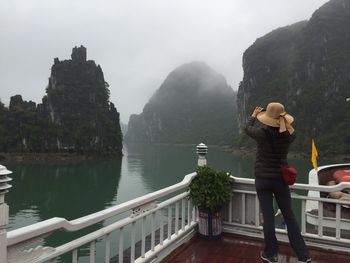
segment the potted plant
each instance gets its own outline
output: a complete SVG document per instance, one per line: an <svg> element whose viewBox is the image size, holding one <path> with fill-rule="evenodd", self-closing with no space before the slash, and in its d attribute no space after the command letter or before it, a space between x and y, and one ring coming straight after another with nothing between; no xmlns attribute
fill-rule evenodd
<svg viewBox="0 0 350 263"><path fill-rule="evenodd" d="M230 199L232 192L232 186L230 180L230 174L224 171L220 171L207 166L202 166L197 168L197 176L192 181L189 186L190 196L194 205L198 207L199 215L199 234L204 237L209 238L219 238L221 234L222 230L221 207L225 203Z"/></svg>

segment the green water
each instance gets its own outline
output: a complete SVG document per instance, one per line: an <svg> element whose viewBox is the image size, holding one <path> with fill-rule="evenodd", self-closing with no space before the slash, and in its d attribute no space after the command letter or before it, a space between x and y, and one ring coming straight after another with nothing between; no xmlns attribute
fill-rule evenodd
<svg viewBox="0 0 350 263"><path fill-rule="evenodd" d="M156 146L136 144L130 145L124 149L124 156L120 159L99 160L67 163L49 163L45 162L37 163L5 164L12 172L12 187L6 197L6 201L10 208L10 217L9 230L11 230L54 217L61 217L72 220L143 195L168 186L181 181L185 175L194 171L197 164L197 157L194 146ZM247 156L237 156L224 152L220 148L210 148L207 157L208 165L221 169L229 171L235 176L252 178L254 170L254 158ZM78 233L58 233L45 239L44 244L54 246L88 232L100 228L104 222ZM290 160L290 163L296 167L300 173L299 182L307 182L307 173L312 168L308 160ZM86 254L83 249L82 255Z"/></svg>

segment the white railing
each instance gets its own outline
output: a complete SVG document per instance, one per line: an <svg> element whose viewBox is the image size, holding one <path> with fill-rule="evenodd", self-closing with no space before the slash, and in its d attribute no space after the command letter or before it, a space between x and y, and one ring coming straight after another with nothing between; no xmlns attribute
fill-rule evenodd
<svg viewBox="0 0 350 263"><path fill-rule="evenodd" d="M8 217L8 208L4 201L5 192L11 187L6 183L11 180L6 176L10 171L4 171L0 166L0 262L60 262L62 256L70 257L69 262L78 263L81 250L87 251L89 263L98 262L159 262L176 248L194 236L198 222L198 215L191 202L187 188L191 181L197 175L193 173L188 175L179 183L121 204L75 220L69 221L63 218L54 218L5 233ZM324 198L307 194L314 192L331 192L350 187L350 183L342 183L335 186L314 186L306 184L291 185L293 204L299 204L300 211L295 214L300 215L301 231L308 244L312 246L340 251L349 251L350 245L349 220L341 218L341 206L349 202ZM230 201L223 209L223 232L263 238L259 205L254 184L254 179L232 177L233 185L233 195ZM97 223L107 224L99 229L56 247L48 247L36 246L43 238L60 230L75 232L86 228ZM329 218L323 214L323 203L334 203L336 207L336 213L334 218ZM287 231L282 228L277 228L276 232L280 241L287 241ZM205 156L206 150L202 144L197 151L200 155L201 164L206 163ZM96 258L96 243L103 244L103 253L102 258ZM318 214L313 214L308 208L307 202L316 202Z"/></svg>
<svg viewBox="0 0 350 263"><path fill-rule="evenodd" d="M111 262L111 242L112 234L116 232L119 240L117 250L118 262L125 262L126 258L124 254L126 233L126 227L130 226L130 253L127 258L127 262L158 262L178 246L190 239L195 234L197 222L197 214L188 197L187 187L196 173L192 173L186 176L182 182L158 191L82 218L71 221L59 218L55 218L9 232L7 237L8 243L8 262L54 262L59 261L59 257L64 254L71 253L71 262L78 262L78 249L88 244L89 256L89 262L95 262L96 242L103 239L104 245L104 262ZM301 230L309 245L324 248L343 251L350 248L350 236L342 237L341 233L349 228L344 225L344 220L340 216L341 205L348 203L345 201L307 196L307 190L330 192L350 187L350 183L343 183L336 186L312 186L304 184L296 184L291 187L293 191L292 198L301 202ZM224 232L232 233L262 238L262 228L260 220L259 204L254 187L254 179L232 177L233 183L233 195L231 201L223 210L224 226ZM27 248L37 239L52 233L57 230L76 231L128 211L132 211L131 215L124 218L93 232L55 248L41 247ZM322 225L323 220L318 220L317 225L307 227L306 201L314 201L320 204L319 216L323 219L322 210L322 203L336 203L335 232L334 236L324 232L326 226ZM276 232L280 241L287 241L287 230L278 228ZM137 223L139 226L139 233L141 240L140 250L137 257L136 246ZM147 248L147 219L150 227L149 245ZM157 203L158 200L180 191L180 193L163 201ZM294 193L295 190L304 191L306 195ZM115 257L112 261L117 262Z"/></svg>
<svg viewBox="0 0 350 263"><path fill-rule="evenodd" d="M299 215L299 220L301 227L301 231L306 240L308 245L316 247L338 251L349 251L350 245L350 220L342 217L341 211L349 208L342 208L343 205L349 205L349 200L342 200L317 197L308 195L308 193L315 192L330 192L339 191L350 187L350 183L341 183L335 186L314 186L307 184L296 184L290 187L291 189L294 209L296 216ZM223 228L224 232L237 234L254 237L263 238L263 231L261 222L262 217L260 213L259 203L255 189L254 183L254 179L231 177L234 182L233 187L233 195L229 203L223 208L223 220L224 218ZM283 226L276 229L278 240L285 242L288 241L287 232ZM324 204L334 204L336 209L334 217L324 215ZM311 209L316 206L309 205L313 202L317 202L316 209Z"/></svg>
<svg viewBox="0 0 350 263"><path fill-rule="evenodd" d="M71 253L71 262L78 262L78 249L88 244L89 250L89 262L96 262L96 242L102 239L104 243L104 262L111 262L111 239L113 234L117 232L118 240L117 257L119 262L125 262L127 257L129 262L148 262L152 259L159 261L175 248L191 238L195 233L195 227L197 223L197 215L188 196L187 187L196 173L186 175L182 182L124 203L75 220L69 221L62 218L54 218L25 227L11 231L7 233L7 262L57 262L62 255ZM77 231L129 211L130 215L124 218L93 232L55 248L49 247L33 246L41 237L49 235L58 230ZM124 242L128 227L130 227L130 255L124 255ZM140 251L136 252L136 233L139 226L141 230L141 246ZM147 240L147 233L151 234ZM112 258L115 263L116 258Z"/></svg>

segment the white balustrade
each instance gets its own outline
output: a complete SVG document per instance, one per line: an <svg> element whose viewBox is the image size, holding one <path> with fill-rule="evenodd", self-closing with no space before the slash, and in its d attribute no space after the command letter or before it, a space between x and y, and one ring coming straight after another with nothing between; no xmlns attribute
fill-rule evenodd
<svg viewBox="0 0 350 263"><path fill-rule="evenodd" d="M122 227L120 228L119 243L119 255L118 262L123 262L123 257L124 241L124 227Z"/></svg>
<svg viewBox="0 0 350 263"><path fill-rule="evenodd" d="M292 193L292 199L300 203L300 218L301 232L309 245L316 247L341 251L348 251L350 247L350 219L341 218L341 213L342 205L349 205L349 201L345 200L308 196L308 191L325 192L331 192L340 191L350 187L350 183L341 183L334 186L314 186L307 184L297 184L290 186ZM223 232L239 234L261 238L263 237L262 226L260 220L260 211L259 204L254 185L254 179L242 178L232 176L233 186L233 197L223 210L224 216ZM324 203L334 204L336 209L334 217L325 216ZM277 228L276 232L280 241L288 241L287 237L287 233L285 229ZM317 202L317 213L312 215L312 211L307 211L306 201ZM314 217L314 223L307 222L307 217ZM235 201L237 201L234 206L231 205Z"/></svg>
<svg viewBox="0 0 350 263"><path fill-rule="evenodd" d="M7 260L7 246L6 248L7 240L7 233L6 228L8 224L9 214L9 208L5 202L5 195L12 186L8 184L12 179L6 176L12 173L12 171L6 170L8 169L4 166L0 165L0 262L6 262Z"/></svg>
<svg viewBox="0 0 350 263"><path fill-rule="evenodd" d="M186 203L190 204L188 197L187 187L196 174L193 173L186 176L182 182L136 199L127 202L72 221L68 221L62 218L54 218L25 227L8 232L7 237L8 251L10 256L7 262L37 262L56 261L61 255L72 252L72 262L78 262L78 251L81 246L89 245L89 262L96 262L96 244L100 238L104 238L105 242L105 262L110 262L111 250L110 246L112 233L119 232L119 246L117 249L119 256L119 262L123 262L124 245L125 243L124 237L125 227L132 225L130 237L131 243L131 251L130 258L131 262L138 262L157 256L157 252L168 247L176 242L187 234L193 235L195 233L194 229L197 223L194 218L185 222L186 216L185 214L186 208L182 206L181 230L178 229L179 221L179 203L185 204ZM36 248L30 251L20 250L24 243L30 247L30 241L39 239L44 235L49 235L57 230L74 231L78 231L98 222L103 222L104 220L126 212L130 211L131 215L127 217L91 233L55 248L43 248L44 253L36 253L35 258L29 255L38 249ZM141 243L142 245L140 259L136 258L136 234L138 222L142 222L142 234ZM150 233L151 237L150 244L150 249L146 251L146 226L147 218L150 218ZM168 212L168 224L167 243L164 237L163 212L165 208ZM159 243L156 243L156 227L157 219L159 219ZM167 196L179 192L181 193L156 204L157 200L163 199ZM187 218L191 218L192 211L188 208L188 213ZM172 210L176 206L175 219L172 215ZM175 233L172 233L172 224L175 228Z"/></svg>
<svg viewBox="0 0 350 263"><path fill-rule="evenodd" d="M196 232L195 228L198 221L198 211L192 205L187 189L191 181L196 175L196 173L187 174L181 182L160 190L92 214L70 221L63 218L54 218L5 233L6 229L8 213L4 199L4 194L10 186L6 184L9 180L6 176L10 171L4 172L6 168L0 167L0 262L56 262L60 260L60 256L70 253L73 263L77 263L79 259L79 249L87 248L89 252L89 263L96 262L97 242L104 242L104 261L108 263L116 255L119 262L123 262L127 253L125 248L129 247L129 261L138 263L145 262L159 262L173 250L191 238ZM350 224L349 220L341 218L341 206L348 203L347 201L324 198L307 195L307 191L330 192L337 191L350 187L350 183L341 183L335 186L312 186L305 184L296 184L291 186L292 198L301 204L300 219L302 234L310 245L346 251L350 246L350 237L344 237L344 224ZM254 185L254 179L241 178L232 176L233 186L233 196L223 209L223 232L234 233L262 238L262 231L259 204ZM54 248L48 247L34 247L37 241L59 230L74 232L119 215L124 215L124 217L88 234ZM336 210L334 221L334 235L328 235L329 226L324 213L324 203L330 203L335 204ZM316 223L312 228L306 217L311 215L306 206L306 201L313 201L318 203L318 214L313 215ZM203 165L207 148L204 144L197 147L201 166ZM287 241L286 230L277 228L278 240ZM135 249L139 237L140 239L140 249ZM110 245L117 243L116 247ZM1 175L2 170L5 175ZM125 212L129 213L125 217Z"/></svg>

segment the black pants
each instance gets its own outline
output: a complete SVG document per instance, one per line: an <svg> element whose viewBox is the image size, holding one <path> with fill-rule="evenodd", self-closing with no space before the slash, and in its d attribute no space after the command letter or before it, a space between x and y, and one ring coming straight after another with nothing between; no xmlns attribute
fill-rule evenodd
<svg viewBox="0 0 350 263"><path fill-rule="evenodd" d="M286 224L290 243L297 256L299 261L306 261L309 257L309 253L302 236L291 206L291 197L289 187L281 180L275 180L256 178L255 183L256 189L264 219L263 227L264 233L265 247L264 251L267 256L278 255L278 245L275 233L275 220L273 204L273 196L274 196L283 215Z"/></svg>

